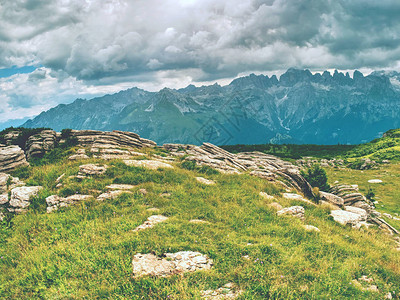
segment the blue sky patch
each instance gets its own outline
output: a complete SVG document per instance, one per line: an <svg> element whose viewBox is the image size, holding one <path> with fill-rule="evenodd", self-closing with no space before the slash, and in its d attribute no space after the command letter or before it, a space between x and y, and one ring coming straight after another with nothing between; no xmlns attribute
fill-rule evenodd
<svg viewBox="0 0 400 300"><path fill-rule="evenodd" d="M18 67L13 66L12 68L8 68L0 69L0 78L10 77L11 76L17 74L24 74L33 72L37 68L33 66L26 66L18 68Z"/></svg>

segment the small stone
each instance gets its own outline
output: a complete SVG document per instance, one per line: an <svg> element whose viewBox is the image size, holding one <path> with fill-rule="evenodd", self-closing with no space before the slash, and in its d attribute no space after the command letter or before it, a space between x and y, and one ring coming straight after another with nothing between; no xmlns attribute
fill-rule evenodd
<svg viewBox="0 0 400 300"><path fill-rule="evenodd" d="M60 183L63 178L65 177L65 173L64 173L56 179L56 183Z"/></svg>
<svg viewBox="0 0 400 300"><path fill-rule="evenodd" d="M113 184L106 186L107 189L114 190L129 190L135 188L136 186L128 184Z"/></svg>
<svg viewBox="0 0 400 300"><path fill-rule="evenodd" d="M169 197L172 195L170 193L164 192L166 193L162 193L161 192L160 197Z"/></svg>
<svg viewBox="0 0 400 300"><path fill-rule="evenodd" d="M306 231L311 231L320 232L320 229L312 225L303 225L303 227L304 227Z"/></svg>
<svg viewBox="0 0 400 300"><path fill-rule="evenodd" d="M207 185L214 185L216 184L215 181L206 179L202 177L196 177L196 180L200 183Z"/></svg>
<svg viewBox="0 0 400 300"><path fill-rule="evenodd" d="M379 293L378 287L375 285L371 285L365 289L368 291L371 292Z"/></svg>
<svg viewBox="0 0 400 300"><path fill-rule="evenodd" d="M160 209L158 208L153 208L155 207L146 209L147 211L152 212L160 212Z"/></svg>
<svg viewBox="0 0 400 300"><path fill-rule="evenodd" d="M147 193L148 193L146 189L142 188L140 190L139 188L139 193L141 193L143 195L147 195Z"/></svg>
<svg viewBox="0 0 400 300"><path fill-rule="evenodd" d="M373 278L371 278L365 275L362 275L364 276L360 276L362 277L357 279L360 281L363 281L368 283L372 283L374 281Z"/></svg>
<svg viewBox="0 0 400 300"><path fill-rule="evenodd" d="M210 222L203 220L197 219L193 219L189 221L189 223L198 224L210 224Z"/></svg>
<svg viewBox="0 0 400 300"><path fill-rule="evenodd" d="M154 216L150 216L144 223L133 230L135 232L142 230L151 228L155 226L156 224L167 221L168 219L168 217L160 215L152 215Z"/></svg>
<svg viewBox="0 0 400 300"><path fill-rule="evenodd" d="M297 194L291 193L284 193L283 196L285 199L294 200L303 200L303 196Z"/></svg>
<svg viewBox="0 0 400 300"><path fill-rule="evenodd" d="M383 181L379 179L372 179L367 181L369 182L367 183L377 184L378 183L382 183Z"/></svg>

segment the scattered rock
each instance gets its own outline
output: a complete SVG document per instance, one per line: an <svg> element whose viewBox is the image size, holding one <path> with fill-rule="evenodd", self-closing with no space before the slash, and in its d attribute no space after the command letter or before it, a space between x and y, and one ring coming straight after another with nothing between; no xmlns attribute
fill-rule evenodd
<svg viewBox="0 0 400 300"><path fill-rule="evenodd" d="M167 253L163 255L167 258L161 258L151 254L136 254L133 259L132 263L133 267L133 276L136 278L146 276L167 277L176 274L198 271L199 270L206 270L211 269L213 262L207 256L198 252L184 251L174 253Z"/></svg>
<svg viewBox="0 0 400 300"><path fill-rule="evenodd" d="M268 204L268 207L272 208L279 211L283 209L282 205L280 205L280 204L276 202L271 202L273 203Z"/></svg>
<svg viewBox="0 0 400 300"><path fill-rule="evenodd" d="M30 186L28 187L17 187L11 190L11 196L9 204L16 209L26 209L30 204L30 198L37 195L39 191L43 189L41 186Z"/></svg>
<svg viewBox="0 0 400 300"><path fill-rule="evenodd" d="M126 184L113 184L106 186L107 189L112 190L130 190L136 187L137 186Z"/></svg>
<svg viewBox="0 0 400 300"><path fill-rule="evenodd" d="M138 232L136 231L138 231L151 228L155 226L155 225L159 223L164 222L169 218L161 215L152 215L154 216L150 216L142 225L140 225L132 231Z"/></svg>
<svg viewBox="0 0 400 300"><path fill-rule="evenodd" d="M273 200L274 198L274 197L264 192L260 192L259 195L266 200Z"/></svg>
<svg viewBox="0 0 400 300"><path fill-rule="evenodd" d="M285 208L278 211L277 214L279 216L284 215L288 215L299 218L304 221L305 211L304 207L300 206L293 206L291 207Z"/></svg>
<svg viewBox="0 0 400 300"><path fill-rule="evenodd" d="M99 201L110 200L115 199L124 193L131 193L131 192L124 190L114 190L112 191L108 191L110 192L103 193L97 197L98 202Z"/></svg>
<svg viewBox="0 0 400 300"><path fill-rule="evenodd" d="M379 293L379 290L377 286L375 285L371 285L364 290L371 292Z"/></svg>
<svg viewBox="0 0 400 300"><path fill-rule="evenodd" d="M79 167L79 171L78 176L93 176L102 175L107 171L108 167L107 165L88 164L84 165L82 165Z"/></svg>
<svg viewBox="0 0 400 300"><path fill-rule="evenodd" d="M166 192L165 192L163 193L162 194L161 192L160 197L168 197L166 198L171 197L171 194Z"/></svg>
<svg viewBox="0 0 400 300"><path fill-rule="evenodd" d="M57 210L61 207L66 207L82 201L87 201L93 199L94 197L90 195L85 195L75 194L77 195L72 195L65 198L61 197L57 195L53 195L46 198L47 208L47 213L50 213Z"/></svg>
<svg viewBox="0 0 400 300"><path fill-rule="evenodd" d="M365 275L361 276L361 278L358 278L358 281L363 281L368 283L372 283L374 281L373 278L369 277Z"/></svg>
<svg viewBox="0 0 400 300"><path fill-rule="evenodd" d="M209 300L214 300L231 299L235 299L241 295L242 291L237 288L233 283L228 283L221 287L215 290L207 290L201 291L201 298L203 298Z"/></svg>
<svg viewBox="0 0 400 300"><path fill-rule="evenodd" d="M215 181L206 179L202 177L196 177L196 179L199 183L207 185L214 185L216 184Z"/></svg>
<svg viewBox="0 0 400 300"><path fill-rule="evenodd" d="M173 166L169 164L160 161L154 160L124 160L124 163L129 166L141 167L153 170L156 170L160 168L173 168Z"/></svg>
<svg viewBox="0 0 400 300"><path fill-rule="evenodd" d="M64 173L56 179L56 183L60 183L63 178L65 177L65 173Z"/></svg>
<svg viewBox="0 0 400 300"><path fill-rule="evenodd" d="M0 172L8 172L13 170L19 167L25 166L29 166L28 162L26 160L25 154L23 150L18 146L9 146L5 147L1 147L0 150Z"/></svg>
<svg viewBox="0 0 400 300"><path fill-rule="evenodd" d="M320 229L312 225L303 225L304 229L307 231L311 231L320 232Z"/></svg>
<svg viewBox="0 0 400 300"><path fill-rule="evenodd" d="M370 179L372 180L368 180L368 183L376 184L377 183L382 183L383 181L379 179Z"/></svg>
<svg viewBox="0 0 400 300"><path fill-rule="evenodd" d="M160 209L158 208L153 208L155 207L146 209L147 211L152 212L160 212Z"/></svg>

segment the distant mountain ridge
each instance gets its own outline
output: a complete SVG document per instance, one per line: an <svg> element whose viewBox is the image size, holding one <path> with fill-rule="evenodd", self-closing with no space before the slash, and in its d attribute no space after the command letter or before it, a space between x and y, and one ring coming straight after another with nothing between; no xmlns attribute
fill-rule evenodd
<svg viewBox="0 0 400 300"><path fill-rule="evenodd" d="M309 70L301 70L292 68L280 76L251 75L235 79L227 86L214 85L198 87L193 85L177 90L165 88L156 93L134 88L114 94L88 100L77 99L71 104L57 106L24 123L22 127L48 127L58 130L66 128L79 129L112 130L123 130L135 132L158 143L184 143L199 144L203 142L209 142L220 145L229 144L298 143L329 144L356 144L374 139L389 129L400 127L400 73L379 71L366 76L356 70L352 76L335 71L332 75L328 72L312 74Z"/></svg>

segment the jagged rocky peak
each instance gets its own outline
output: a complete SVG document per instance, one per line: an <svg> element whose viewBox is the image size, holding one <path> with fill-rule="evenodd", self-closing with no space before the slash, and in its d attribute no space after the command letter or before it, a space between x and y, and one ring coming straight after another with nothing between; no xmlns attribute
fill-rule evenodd
<svg viewBox="0 0 400 300"><path fill-rule="evenodd" d="M242 89L243 88L256 88L265 89L273 85L278 83L277 79L275 82L276 76L273 80L272 76L270 79L267 75L256 75L253 73L248 76L243 77L233 80L230 84L230 86L234 86L233 87Z"/></svg>
<svg viewBox="0 0 400 300"><path fill-rule="evenodd" d="M284 74L282 74L279 81L281 85L288 86L292 86L300 82L306 81L310 81L311 80L313 75L312 74L308 69L304 70L297 69L293 68L289 68Z"/></svg>

